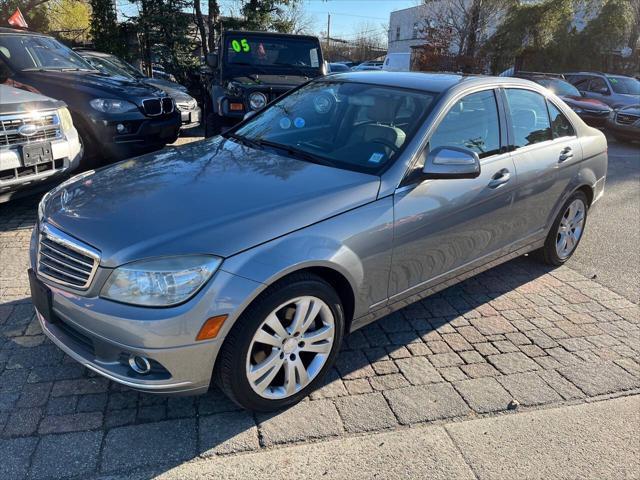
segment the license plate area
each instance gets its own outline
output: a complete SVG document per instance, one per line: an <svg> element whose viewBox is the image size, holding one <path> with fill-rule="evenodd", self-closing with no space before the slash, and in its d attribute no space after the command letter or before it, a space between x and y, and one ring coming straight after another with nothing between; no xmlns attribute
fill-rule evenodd
<svg viewBox="0 0 640 480"><path fill-rule="evenodd" d="M52 294L50 289L41 281L37 277L33 269L29 269L28 272L31 294L33 305L44 318L47 322L51 323L54 318L52 307Z"/></svg>
<svg viewBox="0 0 640 480"><path fill-rule="evenodd" d="M22 158L24 166L26 167L53 161L51 142L44 142L42 143L30 144L22 146Z"/></svg>

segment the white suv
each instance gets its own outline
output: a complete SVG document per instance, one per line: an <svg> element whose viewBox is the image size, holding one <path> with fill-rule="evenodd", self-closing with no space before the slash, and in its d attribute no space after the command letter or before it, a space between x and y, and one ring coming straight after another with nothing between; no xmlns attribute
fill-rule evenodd
<svg viewBox="0 0 640 480"><path fill-rule="evenodd" d="M78 166L83 150L69 112L64 103L41 95L0 84L0 203L20 195L36 193L45 189Z"/></svg>

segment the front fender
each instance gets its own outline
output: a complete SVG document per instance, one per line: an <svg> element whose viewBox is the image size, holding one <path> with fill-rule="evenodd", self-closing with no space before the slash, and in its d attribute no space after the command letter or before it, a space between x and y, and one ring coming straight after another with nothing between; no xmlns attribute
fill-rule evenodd
<svg viewBox="0 0 640 480"><path fill-rule="evenodd" d="M355 296L354 318L367 313L370 306L385 300L388 295L388 283L392 246L393 207L391 197L387 197L265 243L226 259L221 270L261 283L263 287L255 293L254 298L266 288L291 273L309 268L322 267L331 269L342 275L349 283Z"/></svg>

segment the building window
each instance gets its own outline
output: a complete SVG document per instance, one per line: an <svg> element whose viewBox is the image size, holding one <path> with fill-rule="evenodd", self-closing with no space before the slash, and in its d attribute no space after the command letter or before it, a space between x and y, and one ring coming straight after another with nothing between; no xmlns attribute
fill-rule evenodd
<svg viewBox="0 0 640 480"><path fill-rule="evenodd" d="M399 24L396 28L396 32L395 37L396 41L400 40L400 27Z"/></svg>
<svg viewBox="0 0 640 480"><path fill-rule="evenodd" d="M412 39L417 39L418 37L419 24L420 23L416 22L413 25Z"/></svg>

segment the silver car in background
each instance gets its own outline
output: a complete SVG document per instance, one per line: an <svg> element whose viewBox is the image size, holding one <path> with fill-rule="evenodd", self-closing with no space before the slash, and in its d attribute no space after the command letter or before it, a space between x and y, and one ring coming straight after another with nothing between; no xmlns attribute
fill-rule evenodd
<svg viewBox="0 0 640 480"><path fill-rule="evenodd" d="M137 158L79 176L49 193L39 205L39 219L32 238L30 279L33 299L43 330L66 354L115 382L148 392L194 394L206 392L213 377L228 396L245 408L269 411L296 403L316 387L337 356L343 336L379 318L497 264L534 250L549 265L562 265L576 249L586 225L588 211L604 193L608 147L603 133L588 126L552 92L528 80L417 73L361 72L331 75L294 90L222 136Z"/></svg>
<svg viewBox="0 0 640 480"><path fill-rule="evenodd" d="M0 79L0 203L22 195L40 193L52 187L52 182L60 182L78 166L83 152L79 137L65 103L45 96L2 84Z"/></svg>

